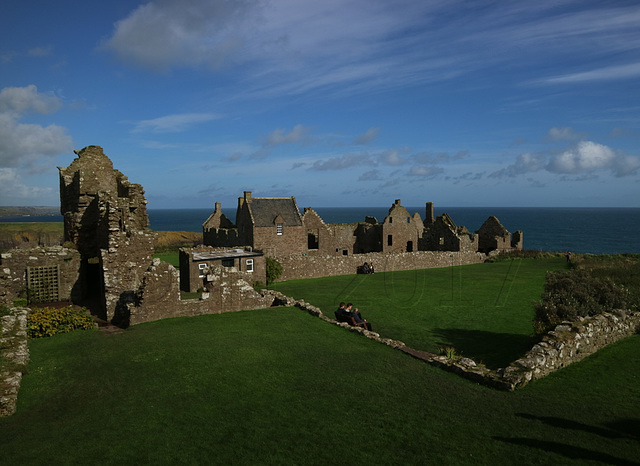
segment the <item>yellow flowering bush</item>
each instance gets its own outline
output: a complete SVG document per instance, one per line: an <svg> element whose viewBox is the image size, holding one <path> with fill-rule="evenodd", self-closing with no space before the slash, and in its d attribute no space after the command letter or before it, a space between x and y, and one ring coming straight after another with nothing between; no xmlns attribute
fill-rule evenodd
<svg viewBox="0 0 640 466"><path fill-rule="evenodd" d="M61 333L66 333L75 330L86 329L90 329L95 327L94 319L87 313L85 308L78 309L69 306L61 308L45 307L36 309L29 313L27 317L27 334L31 338L49 337Z"/></svg>

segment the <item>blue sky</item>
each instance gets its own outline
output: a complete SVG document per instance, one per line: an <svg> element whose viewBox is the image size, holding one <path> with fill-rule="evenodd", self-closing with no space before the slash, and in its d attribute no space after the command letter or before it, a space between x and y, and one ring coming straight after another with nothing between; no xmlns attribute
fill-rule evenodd
<svg viewBox="0 0 640 466"><path fill-rule="evenodd" d="M72 150L98 144L131 182L143 184L150 208L212 207L216 201L231 209L245 189L257 197L296 197L300 206L385 206L400 198L404 206L419 206L430 200L441 206L601 206L640 207L640 4L636 1L567 1L309 0L160 0L147 3L114 0L88 2L23 0L4 4L0 18L0 205L59 205L57 166L68 166L75 156Z"/></svg>

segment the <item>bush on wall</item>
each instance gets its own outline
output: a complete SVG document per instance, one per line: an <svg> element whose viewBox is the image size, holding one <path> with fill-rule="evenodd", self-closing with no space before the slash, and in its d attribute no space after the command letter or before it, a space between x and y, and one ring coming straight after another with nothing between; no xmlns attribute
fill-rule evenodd
<svg viewBox="0 0 640 466"><path fill-rule="evenodd" d="M95 327L94 319L87 313L85 308L78 309L69 306L61 308L53 308L49 307L37 308L27 315L27 333L30 338L36 338L52 336L61 333L66 333L75 330L86 329L90 329Z"/></svg>
<svg viewBox="0 0 640 466"><path fill-rule="evenodd" d="M573 321L581 317L591 316L617 309L628 309L634 307L633 297L628 289L615 283L607 277L595 277L585 270L575 269L569 270L552 272L547 275L545 287L541 302L535 305L534 331L539 334L546 333L564 321Z"/></svg>

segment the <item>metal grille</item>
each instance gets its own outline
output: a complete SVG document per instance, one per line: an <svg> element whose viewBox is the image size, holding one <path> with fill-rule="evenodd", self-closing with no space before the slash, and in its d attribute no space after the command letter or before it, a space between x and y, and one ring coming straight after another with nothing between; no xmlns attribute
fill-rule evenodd
<svg viewBox="0 0 640 466"><path fill-rule="evenodd" d="M28 297L29 303L42 302L54 302L59 300L59 286L60 278L59 265L47 266L27 267L27 277Z"/></svg>

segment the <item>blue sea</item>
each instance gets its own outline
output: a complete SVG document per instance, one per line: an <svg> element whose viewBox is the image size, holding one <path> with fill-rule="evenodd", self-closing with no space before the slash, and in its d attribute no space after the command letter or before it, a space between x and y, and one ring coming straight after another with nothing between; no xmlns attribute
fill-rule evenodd
<svg viewBox="0 0 640 466"><path fill-rule="evenodd" d="M461 207L441 208L435 206L435 216L447 213L458 226L465 226L472 232L478 229L490 215L496 216L505 227L512 233L518 230L524 231L524 248L530 250L553 251L571 251L575 253L609 254L626 253L640 253L640 208L506 208L502 207L472 208ZM187 231L198 232L202 231L202 224L211 213L213 209L148 209L151 229L158 231ZM354 208L344 207L337 208L319 207L314 209L326 223L350 223L364 220L365 216L372 216L381 221L388 215L389 207ZM0 217L0 222L62 222L62 217L58 215L52 216ZM410 213L418 212L424 220L426 207L422 207L406 207ZM222 210L231 221L235 222L235 208Z"/></svg>

